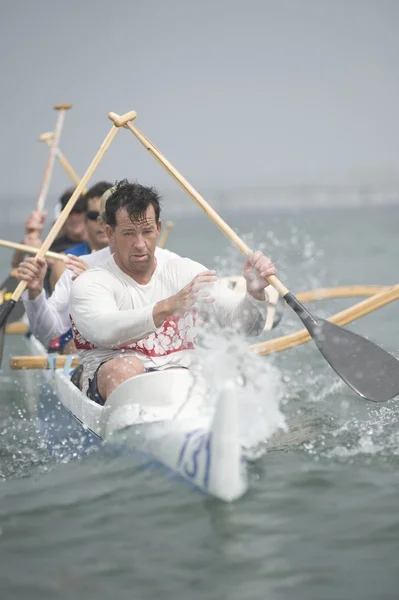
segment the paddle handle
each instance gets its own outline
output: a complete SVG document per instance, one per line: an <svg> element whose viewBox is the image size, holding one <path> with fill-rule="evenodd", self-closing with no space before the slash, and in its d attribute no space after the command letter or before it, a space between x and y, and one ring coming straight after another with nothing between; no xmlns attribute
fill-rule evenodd
<svg viewBox="0 0 399 600"><path fill-rule="evenodd" d="M159 163L186 192L214 223L240 251L246 257L251 251L247 245L238 235L220 216L209 204L166 158L150 141L138 128L128 121L125 126L131 131L142 144L154 157ZM281 296L285 296L289 291L285 285L275 276L271 276L266 279L279 293Z"/></svg>
<svg viewBox="0 0 399 600"><path fill-rule="evenodd" d="M38 254L39 248L23 244L0 239L0 246L6 247L22 251L26 253L33 254ZM65 254L56 253L51 251L47 251L45 255L46 258L52 258L58 260L65 261L67 257Z"/></svg>
<svg viewBox="0 0 399 600"><path fill-rule="evenodd" d="M55 105L54 107L58 112L55 130L51 144L40 191L37 203L36 210L41 213L42 212L47 198L54 166L56 153L56 150L58 146L64 122L66 110L72 107L70 105L65 104L61 105Z"/></svg>
<svg viewBox="0 0 399 600"><path fill-rule="evenodd" d="M137 115L136 111L129 111L129 112L122 115L121 116L114 112L110 112L107 117L113 122L114 126L119 128L127 125L127 123L135 119Z"/></svg>
<svg viewBox="0 0 399 600"><path fill-rule="evenodd" d="M110 146L115 136L118 131L118 127L113 126L107 135L101 146L87 170L77 186L74 192L62 211L59 216L42 245L37 254L37 258L43 258L50 247L61 230L71 211L82 192L88 182ZM21 281L10 298L15 302L19 300L25 290L27 285L27 281Z"/></svg>
<svg viewBox="0 0 399 600"><path fill-rule="evenodd" d="M39 140L41 142L45 142L49 143L50 146L51 144L51 142L54 136L53 132L45 132L41 134L40 133Z"/></svg>

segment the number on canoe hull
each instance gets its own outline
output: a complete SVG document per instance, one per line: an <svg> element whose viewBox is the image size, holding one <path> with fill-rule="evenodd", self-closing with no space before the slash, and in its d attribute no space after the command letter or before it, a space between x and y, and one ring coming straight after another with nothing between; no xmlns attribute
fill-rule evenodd
<svg viewBox="0 0 399 600"><path fill-rule="evenodd" d="M205 432L201 429L197 429L186 433L185 440L182 444L178 459L177 466L184 474L188 478L195 482L206 490L208 489L211 460L211 442L212 436L211 432Z"/></svg>

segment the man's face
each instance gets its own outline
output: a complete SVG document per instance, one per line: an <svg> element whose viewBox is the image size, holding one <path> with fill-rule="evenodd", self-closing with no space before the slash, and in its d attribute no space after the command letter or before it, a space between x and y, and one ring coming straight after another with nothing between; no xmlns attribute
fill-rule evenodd
<svg viewBox="0 0 399 600"><path fill-rule="evenodd" d="M63 232L72 242L79 243L86 241L88 236L87 232L85 214L83 213L71 213L68 217L65 223L63 228Z"/></svg>
<svg viewBox="0 0 399 600"><path fill-rule="evenodd" d="M108 238L106 234L104 225L101 218L99 217L99 213L101 201L100 197L88 199L88 207L86 215L86 224L88 236L88 240L90 247L94 250L102 249L108 245Z"/></svg>
<svg viewBox="0 0 399 600"><path fill-rule="evenodd" d="M124 269L127 273L135 273L142 274L153 269L154 263L154 257L157 239L161 229L161 222L156 223L154 207L150 204L147 209L145 217L139 220L131 220L125 207L121 209L116 213L116 225L114 230L108 224L106 227L110 242L110 245L114 245L115 251L115 259L118 265Z"/></svg>

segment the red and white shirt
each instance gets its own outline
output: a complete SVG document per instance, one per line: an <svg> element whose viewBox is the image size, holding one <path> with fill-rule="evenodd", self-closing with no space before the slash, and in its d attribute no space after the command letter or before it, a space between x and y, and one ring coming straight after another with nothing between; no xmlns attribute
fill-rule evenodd
<svg viewBox="0 0 399 600"><path fill-rule="evenodd" d="M91 268L77 278L72 285L70 304L71 323L75 341L84 369L84 391L97 368L100 364L116 356L130 354L140 359L146 368L150 367L162 369L175 365L190 366L192 352L196 345L196 309L181 315L170 316L161 327L156 328L153 319L153 310L156 303L177 293L199 273L208 270L202 265L185 257L158 264L149 283L143 286L120 270L113 257L100 266ZM211 292L216 301L207 307L214 311L219 325L239 327L246 335L257 335L264 329L267 313L267 302L257 300L248 294L238 294L216 283Z"/></svg>

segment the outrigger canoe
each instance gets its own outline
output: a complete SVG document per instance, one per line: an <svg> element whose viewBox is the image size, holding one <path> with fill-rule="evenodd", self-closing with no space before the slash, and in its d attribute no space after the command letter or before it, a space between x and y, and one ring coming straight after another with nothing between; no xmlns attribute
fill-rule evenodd
<svg viewBox="0 0 399 600"><path fill-rule="evenodd" d="M43 371L47 381L55 392L62 406L72 418L75 426L85 436L100 441L120 443L121 439L131 448L150 457L178 474L205 493L226 501L232 501L242 496L248 487L245 453L239 439L238 401L233 386L227 383L216 403L213 413L205 415L203 409L208 391L204 381L195 378L189 370L176 368L164 371L147 373L127 380L112 393L103 407L87 398L70 380L70 370L67 365L66 369L47 369ZM278 293L272 288L268 289L270 300L269 312L265 330L269 330L281 320L282 304L278 304ZM224 285L238 292L243 291L245 284L244 277L226 277L221 279ZM26 339L30 350L34 354L47 355L45 348L33 335ZM49 367L55 355L48 355Z"/></svg>
<svg viewBox="0 0 399 600"><path fill-rule="evenodd" d="M112 393L103 407L92 401L70 381L70 368L65 369L45 370L46 378L51 384L62 406L66 409L82 432L107 443L123 444L156 462L162 464L207 494L228 502L238 499L246 492L248 485L245 451L240 442L239 433L238 401L232 384L227 383L217 400L214 410L203 413L207 390L204 380L195 377L190 370L177 368L140 375L127 380ZM46 354L44 347L33 336L27 341L32 352Z"/></svg>

